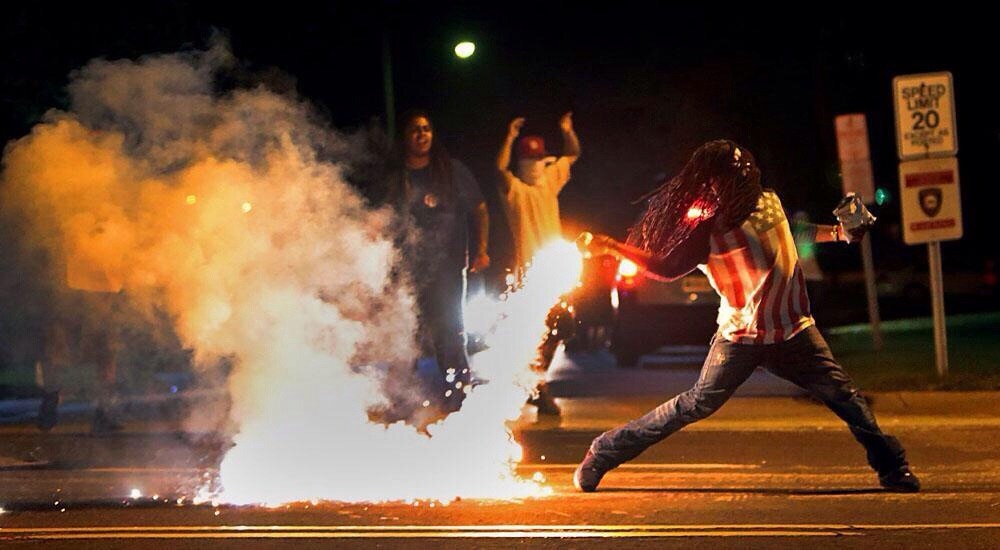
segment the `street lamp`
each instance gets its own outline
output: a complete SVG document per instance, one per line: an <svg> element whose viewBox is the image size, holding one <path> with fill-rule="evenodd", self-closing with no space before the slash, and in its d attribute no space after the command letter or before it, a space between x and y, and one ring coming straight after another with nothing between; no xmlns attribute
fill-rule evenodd
<svg viewBox="0 0 1000 550"><path fill-rule="evenodd" d="M454 48L455 55L462 59L467 59L472 56L475 52L476 47L474 43L470 41L462 41L457 44Z"/></svg>
<svg viewBox="0 0 1000 550"><path fill-rule="evenodd" d="M388 30L383 31L382 51L383 88L385 104L387 132L391 140L395 134L395 103L391 48ZM454 48L455 55L461 59L468 59L475 53L476 47L475 43L465 40L456 44Z"/></svg>

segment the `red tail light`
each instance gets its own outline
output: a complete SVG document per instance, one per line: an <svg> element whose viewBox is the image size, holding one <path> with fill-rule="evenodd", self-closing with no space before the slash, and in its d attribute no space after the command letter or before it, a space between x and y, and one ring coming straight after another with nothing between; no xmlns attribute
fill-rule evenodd
<svg viewBox="0 0 1000 550"><path fill-rule="evenodd" d="M634 287L636 283L636 278L640 270L638 265L627 259L623 259L619 262L616 278L617 281L621 287L628 288Z"/></svg>

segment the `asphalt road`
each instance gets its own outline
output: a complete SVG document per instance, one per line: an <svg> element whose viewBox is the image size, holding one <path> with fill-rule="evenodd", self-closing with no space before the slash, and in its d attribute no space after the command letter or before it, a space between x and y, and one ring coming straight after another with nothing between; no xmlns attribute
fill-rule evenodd
<svg viewBox="0 0 1000 550"><path fill-rule="evenodd" d="M219 456L217 443L176 436L153 425L130 426L130 433L96 439L69 425L45 436L25 427L9 427L2 433L0 455L21 458L0 468L0 547L64 546L77 548L156 547L167 543L176 548L211 546L239 548L290 545L351 547L381 545L405 547L452 546L500 547L521 546L598 548L610 544L665 547L699 544L735 548L807 545L814 547L995 547L1000 539L1000 438L995 437L1000 417L988 393L973 399L954 394L938 398L877 396L876 409L884 426L902 439L925 489L919 494L884 493L865 464L861 448L827 411L809 402L787 398L737 398L715 416L676 435L606 477L597 494L580 494L570 485L571 473L593 435L650 404L641 398L565 400L566 417L562 422L522 423L517 435L525 447L525 462L518 470L527 477L541 471L552 490L551 496L514 501L461 499L452 502L300 503L277 508L190 505L191 491L214 472ZM141 497L131 498L131 490L140 489Z"/></svg>

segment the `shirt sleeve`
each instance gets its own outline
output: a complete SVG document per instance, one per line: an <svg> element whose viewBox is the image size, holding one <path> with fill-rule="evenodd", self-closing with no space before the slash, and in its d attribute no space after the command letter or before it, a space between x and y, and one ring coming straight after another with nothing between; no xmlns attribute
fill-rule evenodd
<svg viewBox="0 0 1000 550"><path fill-rule="evenodd" d="M510 171L503 171L502 177L506 185L506 189L503 195L509 200L513 198L515 194L517 194L525 184Z"/></svg>
<svg viewBox="0 0 1000 550"><path fill-rule="evenodd" d="M565 157L559 157L556 161L548 165L545 169L547 181L554 186L554 190L558 195L569 180L571 175L569 158Z"/></svg>

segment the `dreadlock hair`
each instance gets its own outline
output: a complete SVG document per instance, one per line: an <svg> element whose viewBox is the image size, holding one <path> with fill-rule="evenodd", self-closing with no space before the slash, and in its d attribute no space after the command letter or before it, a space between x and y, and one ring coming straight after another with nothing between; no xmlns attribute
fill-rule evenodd
<svg viewBox="0 0 1000 550"><path fill-rule="evenodd" d="M731 140L716 140L704 144L695 151L680 173L638 200L647 200L646 210L628 232L628 243L659 255L666 255L690 236L699 225L713 219L718 229L724 231L737 227L753 212L762 193L759 170L752 154Z"/></svg>
<svg viewBox="0 0 1000 550"><path fill-rule="evenodd" d="M404 203L409 190L409 183L406 177L406 134L408 126L416 119L422 117L427 119L433 130L433 123L427 111L416 109L411 109L402 114L394 141L392 169L394 173L389 182L389 197L400 204ZM429 153L431 181L434 186L438 196L445 200L452 195L453 187L453 173L451 159L446 149L438 138L434 135Z"/></svg>

